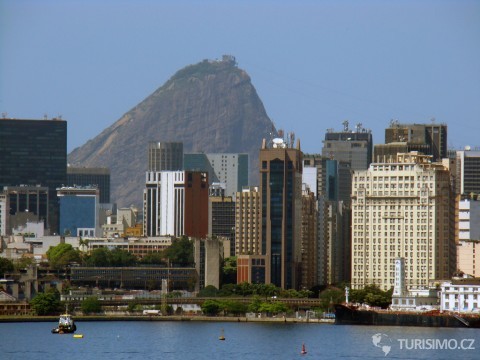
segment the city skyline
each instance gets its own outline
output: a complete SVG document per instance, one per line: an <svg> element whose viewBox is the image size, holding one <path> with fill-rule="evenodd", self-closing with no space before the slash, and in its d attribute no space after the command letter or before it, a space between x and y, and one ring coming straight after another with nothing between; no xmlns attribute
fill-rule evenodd
<svg viewBox="0 0 480 360"><path fill-rule="evenodd" d="M249 74L269 116L277 128L295 132L305 153L319 153L325 129L341 130L343 121L348 119L353 129L358 122L372 131L374 144L384 143L384 131L392 118L404 123L444 123L449 126L449 147L459 150L468 144L474 148L480 145L476 135L480 116L480 69L478 63L480 50L476 44L480 35L480 3L473 1L382 2L369 0L359 4L353 1L305 1L300 5L292 1L272 2L231 1L228 5L217 1L119 1L83 2L48 0L40 3L26 0L0 3L0 38L2 45L0 61L0 112L12 118L41 119L46 113L49 119L60 115L68 121L68 152L92 139L164 83L178 70L188 65L230 54L236 57L239 67Z"/></svg>

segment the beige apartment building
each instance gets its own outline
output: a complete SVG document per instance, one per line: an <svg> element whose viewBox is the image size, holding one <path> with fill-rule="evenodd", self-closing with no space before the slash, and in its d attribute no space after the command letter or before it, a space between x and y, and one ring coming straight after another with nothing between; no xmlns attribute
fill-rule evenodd
<svg viewBox="0 0 480 360"><path fill-rule="evenodd" d="M260 244L260 194L257 187L245 187L241 192L236 192L235 213L235 255L257 255L261 253Z"/></svg>
<svg viewBox="0 0 480 360"><path fill-rule="evenodd" d="M430 163L431 157L415 152L397 154L393 162L372 163L368 170L355 172L352 181L352 289L360 289L367 285L374 284L386 291L395 285L395 258L402 256L405 260L405 285L409 290L428 286L429 280L450 278L456 267L455 245L453 220L454 208L454 198L448 166L448 162L438 163Z"/></svg>

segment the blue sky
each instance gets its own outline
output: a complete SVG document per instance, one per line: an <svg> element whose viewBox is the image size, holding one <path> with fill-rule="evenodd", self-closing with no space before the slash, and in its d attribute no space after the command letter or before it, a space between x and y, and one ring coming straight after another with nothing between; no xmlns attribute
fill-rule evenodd
<svg viewBox="0 0 480 360"><path fill-rule="evenodd" d="M94 137L159 87L179 69L202 60L219 58L224 54L235 55L239 67L247 71L270 117L277 127L296 134L305 152L320 152L326 128L341 130L343 120L349 120L351 129L358 123L372 130L375 143L384 143L384 130L393 118L405 123L444 123L448 125L448 145L455 148L480 146L480 1L454 0L408 1L341 0L331 1L228 1L78 0L0 0L0 112L12 118L41 118L62 115L68 122L68 151L72 150Z"/></svg>

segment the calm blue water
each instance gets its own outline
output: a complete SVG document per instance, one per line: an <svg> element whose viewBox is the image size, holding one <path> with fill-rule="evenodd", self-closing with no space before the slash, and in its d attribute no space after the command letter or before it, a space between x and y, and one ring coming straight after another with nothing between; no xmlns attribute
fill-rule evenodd
<svg viewBox="0 0 480 360"><path fill-rule="evenodd" d="M415 328L399 327L340 326L315 324L228 323L194 322L77 322L77 334L84 334L84 339L76 339L71 335L56 335L49 333L56 323L0 323L0 359L31 360L36 359L61 360L120 359L176 359L189 360L240 359L244 360L283 359L419 359L480 359L480 330L470 329ZM306 344L308 355L300 355L302 341ZM217 340L223 327L226 341ZM376 337L378 347L374 346L372 338L376 334L381 334ZM456 349L461 347L474 349ZM427 339L432 342L429 347Z"/></svg>

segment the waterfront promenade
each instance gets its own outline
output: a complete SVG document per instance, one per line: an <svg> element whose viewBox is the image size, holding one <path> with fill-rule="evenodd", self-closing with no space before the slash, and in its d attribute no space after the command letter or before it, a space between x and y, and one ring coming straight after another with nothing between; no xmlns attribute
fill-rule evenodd
<svg viewBox="0 0 480 360"><path fill-rule="evenodd" d="M75 322L100 321L191 321L220 322L241 322L260 323L264 322L283 323L299 323L334 324L334 319L320 319L288 317L254 317L220 316L185 315L179 316L174 315L170 316L148 315L96 315L86 316L81 315L77 316L73 316ZM0 316L0 323L17 322L58 322L58 316L35 316L27 315L25 316Z"/></svg>

